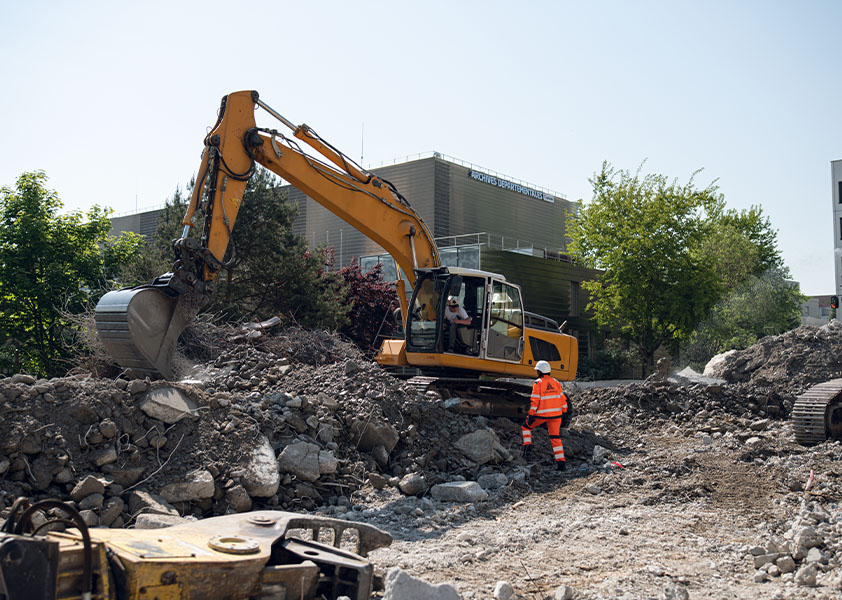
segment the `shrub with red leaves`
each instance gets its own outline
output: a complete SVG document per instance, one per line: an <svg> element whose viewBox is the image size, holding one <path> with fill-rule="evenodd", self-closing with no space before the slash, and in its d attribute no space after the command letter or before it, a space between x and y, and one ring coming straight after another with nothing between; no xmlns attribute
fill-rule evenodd
<svg viewBox="0 0 842 600"><path fill-rule="evenodd" d="M352 306L347 316L350 322L339 330L351 339L365 352L378 348L383 337L378 337L378 333L382 336L394 335L395 330L392 313L399 305L394 282L383 281L382 266L379 264L365 273L355 258L351 264L338 270L348 287L348 301Z"/></svg>

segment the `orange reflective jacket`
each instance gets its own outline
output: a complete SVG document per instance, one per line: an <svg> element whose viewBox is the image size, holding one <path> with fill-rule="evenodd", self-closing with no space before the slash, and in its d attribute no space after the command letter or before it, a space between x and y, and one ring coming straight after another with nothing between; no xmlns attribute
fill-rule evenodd
<svg viewBox="0 0 842 600"><path fill-rule="evenodd" d="M567 400L566 396L563 392L561 384L553 377L546 375L534 381L531 397L531 403L529 414L541 418L548 418L561 417L567 409Z"/></svg>

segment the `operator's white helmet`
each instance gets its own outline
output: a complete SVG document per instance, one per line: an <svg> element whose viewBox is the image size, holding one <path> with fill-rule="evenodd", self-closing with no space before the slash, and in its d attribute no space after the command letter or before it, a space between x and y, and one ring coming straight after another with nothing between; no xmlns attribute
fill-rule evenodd
<svg viewBox="0 0 842 600"><path fill-rule="evenodd" d="M542 374L549 374L551 371L551 367L549 363L545 359L537 362L535 366L535 370Z"/></svg>
<svg viewBox="0 0 842 600"><path fill-rule="evenodd" d="M458 306L459 304L458 297L454 295L450 295L448 298L447 303L448 306Z"/></svg>

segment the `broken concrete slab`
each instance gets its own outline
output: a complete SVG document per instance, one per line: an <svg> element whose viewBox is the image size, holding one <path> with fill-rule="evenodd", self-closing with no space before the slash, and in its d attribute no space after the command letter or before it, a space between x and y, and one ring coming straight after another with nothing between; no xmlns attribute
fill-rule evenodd
<svg viewBox="0 0 842 600"><path fill-rule="evenodd" d="M279 468L275 453L269 441L265 436L261 436L260 444L252 451L241 480L250 497L271 497L277 492L280 482Z"/></svg>
<svg viewBox="0 0 842 600"><path fill-rule="evenodd" d="M435 585L414 577L399 567L393 567L388 572L385 579L385 589L383 600L460 600L460 595L452 584L441 584Z"/></svg>
<svg viewBox="0 0 842 600"><path fill-rule="evenodd" d="M214 482L213 477L209 471L205 470L199 470L187 474L183 480L165 485L161 490L160 494L163 499L171 503L180 502L188 502L205 498L211 498L214 494Z"/></svg>
<svg viewBox="0 0 842 600"><path fill-rule="evenodd" d="M431 488L431 495L436 499L448 502L460 502L464 503L480 501L484 500L488 498L488 494L476 481L463 481L459 482L449 482L436 485Z"/></svg>
<svg viewBox="0 0 842 600"><path fill-rule="evenodd" d="M511 455L502 445L498 437L494 431L486 428L472 432L461 437L453 444L470 459L478 464L484 464L490 462L498 462L502 460L511 460Z"/></svg>
<svg viewBox="0 0 842 600"><path fill-rule="evenodd" d="M140 513L150 513L177 516L179 515L178 511L162 497L143 490L133 490L128 495L129 512L133 515Z"/></svg>
<svg viewBox="0 0 842 600"><path fill-rule="evenodd" d="M318 445L307 442L298 441L285 447L278 459L278 467L280 471L290 473L305 481L317 481L320 475L319 460L319 454L321 450Z"/></svg>
<svg viewBox="0 0 842 600"><path fill-rule="evenodd" d="M140 403L139 408L148 416L168 424L173 424L184 418L198 418L197 404L183 392L173 387L166 386L153 389L148 392Z"/></svg>
<svg viewBox="0 0 842 600"><path fill-rule="evenodd" d="M137 516L135 523L135 529L159 529L192 522L198 519L178 516L150 513L144 513Z"/></svg>

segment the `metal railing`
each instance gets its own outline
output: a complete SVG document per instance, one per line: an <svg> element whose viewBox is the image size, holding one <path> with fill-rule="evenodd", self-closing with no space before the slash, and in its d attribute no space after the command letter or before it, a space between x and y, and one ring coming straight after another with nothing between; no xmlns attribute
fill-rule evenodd
<svg viewBox="0 0 842 600"><path fill-rule="evenodd" d="M537 245L532 242L528 242L515 238L487 232L465 234L437 237L435 241L439 249L443 249L468 245L475 245L484 246L490 249L508 251L565 262L572 262L570 256L565 253L563 249Z"/></svg>

